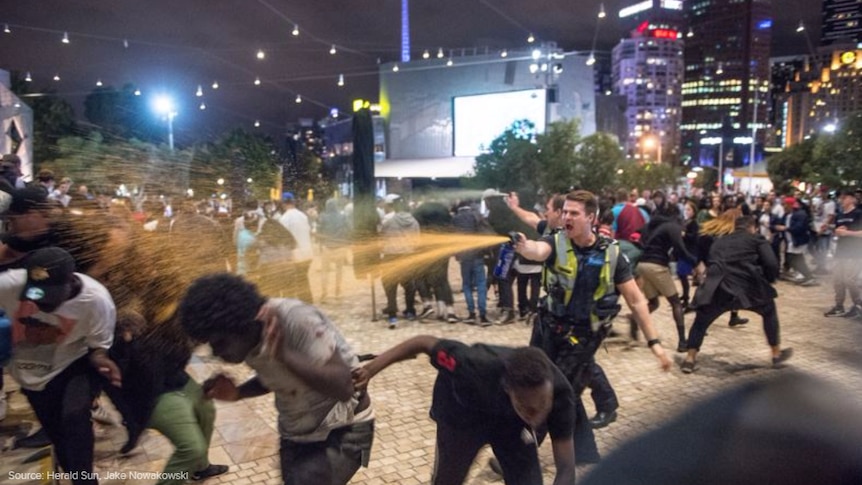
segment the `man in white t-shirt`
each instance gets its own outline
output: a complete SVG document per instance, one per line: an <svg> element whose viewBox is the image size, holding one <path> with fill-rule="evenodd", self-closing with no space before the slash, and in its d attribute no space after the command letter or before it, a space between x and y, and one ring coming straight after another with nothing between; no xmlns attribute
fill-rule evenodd
<svg viewBox="0 0 862 485"><path fill-rule="evenodd" d="M374 418L369 396L364 392L354 392L351 371L359 367L357 356L333 323L315 307L294 299L265 299L254 286L235 275L215 274L201 277L193 283L180 303L179 314L183 328L193 339L210 344L214 355L229 363L244 362L256 371L256 376L238 386L222 373L204 382L204 389L209 397L230 402L274 392L278 415L278 427L281 440L280 453L283 481L287 484L345 485L360 467L367 465L373 437Z"/></svg>
<svg viewBox="0 0 862 485"><path fill-rule="evenodd" d="M12 354L8 370L18 383L54 446L57 460L64 471L73 474L73 484L98 483L92 473L94 436L91 421L91 406L100 389L100 374L117 386L121 385L120 370L106 353L113 342L115 322L115 307L108 290L97 281L83 274L74 272L75 264L69 253L55 246L33 251L27 258L23 269L13 269L0 273L0 306L12 319Z"/></svg>
<svg viewBox="0 0 862 485"><path fill-rule="evenodd" d="M312 262L313 254L311 227L308 216L297 208L293 194L288 192L284 194L283 201L284 212L279 219L280 223L289 231L296 241L296 247L293 251L293 261L291 274L286 276L290 290L286 296L294 297L308 303L313 303L309 277L309 270Z"/></svg>

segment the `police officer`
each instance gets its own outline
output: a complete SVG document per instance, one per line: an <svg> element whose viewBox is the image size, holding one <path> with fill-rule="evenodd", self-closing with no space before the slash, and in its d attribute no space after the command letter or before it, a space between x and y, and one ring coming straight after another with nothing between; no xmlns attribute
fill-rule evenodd
<svg viewBox="0 0 862 485"><path fill-rule="evenodd" d="M534 328L531 345L542 348L570 381L576 395L576 423L574 433L576 456L579 464L599 461L599 455L580 395L589 381L596 351L607 333L611 321L621 308L617 302L619 294L623 296L647 340L647 344L666 372L671 368L671 360L665 353L651 320L646 300L636 284L627 260L614 240L599 236L592 230L597 217L598 201L593 193L579 190L567 194L562 213L563 230L531 242L521 235L515 245L516 252L531 260L544 262L544 280L548 296L539 310L539 323Z"/></svg>

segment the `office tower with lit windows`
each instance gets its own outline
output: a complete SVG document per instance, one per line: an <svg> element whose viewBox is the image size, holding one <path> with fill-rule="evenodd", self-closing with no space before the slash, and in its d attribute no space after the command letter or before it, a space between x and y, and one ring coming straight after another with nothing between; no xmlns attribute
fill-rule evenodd
<svg viewBox="0 0 862 485"><path fill-rule="evenodd" d="M626 99L626 109L627 137L623 140L627 157L646 163L662 162L675 163L679 160L680 151L681 91L683 77L682 2L677 0L647 0L627 3L619 12L620 23L629 33L628 38L622 39L612 52L612 76L614 92Z"/></svg>
<svg viewBox="0 0 862 485"><path fill-rule="evenodd" d="M683 159L691 165L719 166L719 153L723 154L723 165L727 167L747 165L750 159L752 134L756 138L755 143L761 146L765 137L764 128L768 117L770 70L769 55L772 29L771 0L694 0L683 3L688 27L685 36L685 73L682 94L682 145Z"/></svg>
<svg viewBox="0 0 862 485"><path fill-rule="evenodd" d="M862 0L823 0L822 11L821 46L837 44L843 44L852 43L858 46L862 41Z"/></svg>

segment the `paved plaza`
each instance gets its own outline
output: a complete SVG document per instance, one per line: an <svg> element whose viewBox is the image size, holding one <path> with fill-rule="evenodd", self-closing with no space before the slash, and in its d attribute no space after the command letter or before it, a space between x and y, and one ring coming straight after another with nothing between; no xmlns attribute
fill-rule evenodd
<svg viewBox="0 0 862 485"><path fill-rule="evenodd" d="M687 407L732 386L795 370L841 384L862 397L862 360L858 349L862 341L862 322L823 317L823 312L832 306L831 284L806 289L779 281L779 311L783 343L796 350L786 369L772 369L759 317L743 311L752 323L738 328L730 328L724 315L710 329L699 360L700 371L684 376L677 367L664 374L642 340L636 345L621 337L612 338L597 355L621 401L618 422L596 432L601 453L608 454L623 443L661 425ZM423 357L388 368L372 381L370 391L376 414L376 432L370 467L358 471L351 484L429 484L434 456L435 426L428 416L435 371ZM280 484L275 410L272 395L233 403L217 403L217 420L209 460L230 465L230 473L206 481L210 484ZM457 340L517 346L527 344L531 330L523 323L482 328L465 324L401 322L399 329L389 330L384 319L372 320L370 284L353 281L339 300L323 302L320 306L336 323L359 354L378 353L407 338L424 333ZM96 466L104 484L150 483L154 480L130 478L133 472L160 471L173 447L155 431L148 431L132 454L120 456L117 451L126 441L123 427L97 425ZM7 377L7 392L11 392L9 417L0 424L3 449L0 459L1 483L38 484L40 480L9 480L11 472L42 471L43 463L22 463L34 450L8 450L12 433L26 429L34 419L15 383ZM229 366L210 357L205 347L197 353L189 370L200 381L218 371L225 371L241 381L250 374L245 365ZM677 338L668 307L665 301L654 316L666 347L678 362L682 355L674 353ZM491 451L484 449L473 466L467 483L475 485L503 483L486 465ZM551 483L554 469L548 440L540 450L547 483ZM382 291L377 283L377 311L382 308ZM628 332L621 317L616 325L622 335ZM463 296L456 294L456 306L464 312ZM593 415L591 399L584 395L589 414ZM577 469L580 478L589 473L589 467ZM687 328L692 324L693 314L686 315ZM453 288L461 284L452 277ZM106 479L112 471L115 478Z"/></svg>

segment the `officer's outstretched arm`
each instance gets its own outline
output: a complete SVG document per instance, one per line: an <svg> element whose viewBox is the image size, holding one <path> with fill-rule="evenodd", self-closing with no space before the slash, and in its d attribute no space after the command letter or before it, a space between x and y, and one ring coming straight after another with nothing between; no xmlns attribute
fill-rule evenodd
<svg viewBox="0 0 862 485"><path fill-rule="evenodd" d="M527 240L523 233L518 233L518 239L515 245L515 251L527 259L533 261L543 262L550 256L552 249L551 245L543 241L537 241Z"/></svg>
<svg viewBox="0 0 862 485"><path fill-rule="evenodd" d="M633 315L640 329L648 341L657 341L659 337L658 333L652 322L646 299L642 293L634 279L630 279L624 283L617 285L618 292L623 296ZM649 346L651 350L659 360L663 370L668 371L671 367L672 363L660 343Z"/></svg>

